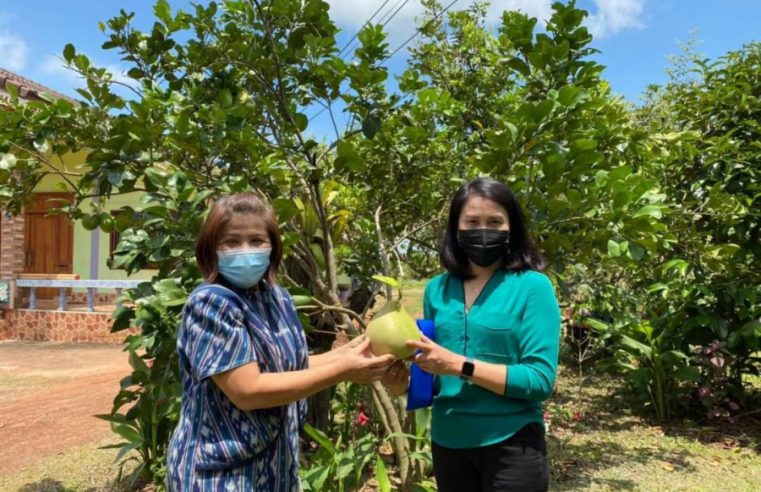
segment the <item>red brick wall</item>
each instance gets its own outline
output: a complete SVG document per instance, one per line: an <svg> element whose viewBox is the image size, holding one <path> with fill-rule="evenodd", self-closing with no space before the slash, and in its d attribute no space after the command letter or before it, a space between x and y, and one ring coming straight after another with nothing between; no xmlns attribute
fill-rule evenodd
<svg viewBox="0 0 761 492"><path fill-rule="evenodd" d="M38 310L9 310L4 313L4 319L0 320L0 340L17 340L71 342L121 343L129 332L124 331L114 334L110 333L112 322L110 313L69 312Z"/></svg>
<svg viewBox="0 0 761 492"><path fill-rule="evenodd" d="M2 241L0 245L0 277L8 279L16 278L16 275L23 273L24 267L24 229L25 219L23 213L16 216L8 216L3 212L0 211L0 227L2 227Z"/></svg>

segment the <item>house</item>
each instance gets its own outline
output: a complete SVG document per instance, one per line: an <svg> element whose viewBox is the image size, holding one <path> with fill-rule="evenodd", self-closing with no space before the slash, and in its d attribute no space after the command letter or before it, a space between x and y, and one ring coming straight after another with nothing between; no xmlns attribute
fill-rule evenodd
<svg viewBox="0 0 761 492"><path fill-rule="evenodd" d="M3 209L0 230L0 304L4 288L7 293L7 302L0 325L0 340L11 339L112 342L122 340L123 334L110 334L110 313L119 291L151 277L152 271L145 271L128 279L124 270L112 270L106 265L119 237L98 230L88 231L79 224L72 223L66 216L47 214L57 201L73 199L63 180L54 175L47 175L35 188L22 212L14 216ZM44 92L56 98L68 98L64 95L0 67L0 110L8 110L3 102L8 99L6 83L18 88L19 97L26 101L42 100L40 94ZM74 173L85 160L85 153L65 155L57 167ZM116 210L126 205L138 205L139 194L114 196L106 205L109 210Z"/></svg>

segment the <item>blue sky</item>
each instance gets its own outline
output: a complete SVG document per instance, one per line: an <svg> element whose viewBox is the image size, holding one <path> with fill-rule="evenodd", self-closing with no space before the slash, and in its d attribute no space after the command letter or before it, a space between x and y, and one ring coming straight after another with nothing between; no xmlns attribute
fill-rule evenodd
<svg viewBox="0 0 761 492"><path fill-rule="evenodd" d="M590 11L589 27L595 35L593 46L602 51L596 59L607 67L603 76L609 80L613 91L636 103L647 84L664 82L668 56L679 52L679 43L694 38L699 42L698 49L712 58L739 47L746 42L761 40L761 0L579 0L577 5ZM148 27L152 22L152 0L1 0L0 5L0 67L11 70L64 93L74 95L73 89L79 85L75 77L61 67L60 54L65 44L71 42L97 63L118 72L124 69L115 54L99 49L106 36L97 27L98 21L106 20L122 9L136 11L136 22L139 27ZM331 5L331 15L344 32L342 40L348 39L384 0L327 0ZM422 11L419 0L390 0L377 19L397 5L404 5L387 26L390 47L395 48L413 32L416 18ZM545 20L549 15L551 0L492 0L489 17L496 20L503 9L518 9ZM388 62L392 74L405 64L405 49ZM169 0L174 8L187 8L190 2L186 0ZM464 8L473 0L459 0L452 9ZM440 0L446 5L450 0Z"/></svg>

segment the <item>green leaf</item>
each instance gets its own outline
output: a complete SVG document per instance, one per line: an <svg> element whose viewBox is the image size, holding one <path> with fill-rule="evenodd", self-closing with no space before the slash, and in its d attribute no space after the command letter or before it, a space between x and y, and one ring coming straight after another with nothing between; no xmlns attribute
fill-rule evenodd
<svg viewBox="0 0 761 492"><path fill-rule="evenodd" d="M597 331L602 332L606 332L610 330L610 325L599 320L594 318L584 318L584 325Z"/></svg>
<svg viewBox="0 0 761 492"><path fill-rule="evenodd" d="M289 222L292 219L299 214L300 210L298 206L294 200L287 198L276 198L272 201L272 205L275 210L278 220L281 224Z"/></svg>
<svg viewBox="0 0 761 492"><path fill-rule="evenodd" d="M296 113L294 116L294 121L295 119L296 126L299 131L305 131L308 126L309 120L307 116L305 114L301 113Z"/></svg>
<svg viewBox="0 0 761 492"><path fill-rule="evenodd" d="M233 99L232 92L228 89L224 88L219 93L219 103L221 107L226 108L230 108L233 104Z"/></svg>
<svg viewBox="0 0 761 492"><path fill-rule="evenodd" d="M314 328L309 317L303 312L299 311L297 314L300 322L305 333L309 334L313 332Z"/></svg>
<svg viewBox="0 0 761 492"><path fill-rule="evenodd" d="M114 459L114 463L118 463L125 455L134 450L138 449L142 446L142 442L133 442L135 443L124 444L119 451Z"/></svg>
<svg viewBox="0 0 761 492"><path fill-rule="evenodd" d="M335 447L329 438L325 433L320 430L315 428L308 423L304 425L304 432L308 435L314 440L324 449L329 452L331 456L335 455L337 451Z"/></svg>
<svg viewBox="0 0 761 492"><path fill-rule="evenodd" d="M708 249L707 253L708 255L717 259L725 259L727 260L732 258L742 249L739 245L727 243L714 246Z"/></svg>
<svg viewBox="0 0 761 492"><path fill-rule="evenodd" d="M529 65L519 58L515 57L517 58L512 58L506 62L507 66L518 72L525 77L529 77L531 70Z"/></svg>
<svg viewBox="0 0 761 492"><path fill-rule="evenodd" d="M611 239L612 240L608 240L607 247L608 251L608 255L612 257L619 257L621 254L619 247L619 244Z"/></svg>
<svg viewBox="0 0 761 492"><path fill-rule="evenodd" d="M685 275L687 269L689 265L685 260L679 259L673 259L664 264L663 270L667 272L675 268L681 275Z"/></svg>
<svg viewBox="0 0 761 492"><path fill-rule="evenodd" d="M179 306L185 304L187 297L186 292L171 278L167 278L161 280L154 284L155 289L159 299L164 306Z"/></svg>
<svg viewBox="0 0 761 492"><path fill-rule="evenodd" d="M381 275L374 275L371 277L375 280L390 286L393 287L398 287L400 286L399 282L395 279L394 278Z"/></svg>
<svg viewBox="0 0 761 492"><path fill-rule="evenodd" d="M63 51L63 55L64 59L67 63L71 63L76 55L76 51L74 45L70 43L66 44Z"/></svg>
<svg viewBox="0 0 761 492"><path fill-rule="evenodd" d="M161 20L165 25L170 25L172 20L171 11L170 5L167 0L157 0L154 7L154 12L155 16Z"/></svg>
<svg viewBox="0 0 761 492"><path fill-rule="evenodd" d="M143 438L139 431L133 427L127 424L112 424L112 430L117 434L123 437L131 443L137 443L141 444L143 442Z"/></svg>
<svg viewBox="0 0 761 492"><path fill-rule="evenodd" d="M647 251L643 247L638 244L634 242L630 242L628 246L628 256L635 261L640 262L644 257Z"/></svg>
<svg viewBox="0 0 761 492"><path fill-rule="evenodd" d="M662 353L660 357L663 361L673 365L675 365L682 362L686 363L688 358L686 354L678 350L669 350Z"/></svg>
<svg viewBox="0 0 761 492"><path fill-rule="evenodd" d="M572 142L572 148L579 152L587 151L596 149L598 144L595 140L587 139L579 139Z"/></svg>
<svg viewBox="0 0 761 492"><path fill-rule="evenodd" d="M5 87L5 88L9 95L12 100L14 100L18 98L18 86L14 84L9 80L6 80Z"/></svg>
<svg viewBox="0 0 761 492"><path fill-rule="evenodd" d="M634 215L635 218L645 216L649 216L657 219L661 219L663 215L662 212L661 207L657 205L648 204L639 209Z"/></svg>
<svg viewBox="0 0 761 492"><path fill-rule="evenodd" d="M677 369L674 373L675 378L679 380L696 382L700 381L701 377L699 369L695 367L691 366L682 366Z"/></svg>
<svg viewBox="0 0 761 492"><path fill-rule="evenodd" d="M652 349L648 346L626 335L621 335L620 343L624 346L629 348L642 355L644 355L648 358L652 358Z"/></svg>
<svg viewBox="0 0 761 492"><path fill-rule="evenodd" d="M664 283L658 282L652 284L647 287L647 292L649 293L653 293L661 291L668 290L669 286Z"/></svg>
<svg viewBox="0 0 761 492"><path fill-rule="evenodd" d="M293 295L292 297L291 295L294 305L294 306L298 307L306 305L308 305L313 302L313 298L311 296L301 295Z"/></svg>
<svg viewBox="0 0 761 492"><path fill-rule="evenodd" d="M567 108L576 105L580 101L583 94L582 89L571 85L566 85L559 89L558 94L558 102Z"/></svg>
<svg viewBox="0 0 761 492"><path fill-rule="evenodd" d="M100 414L94 415L94 417L103 420L110 422L119 423L126 423L126 419L124 415L116 413L114 414Z"/></svg>
<svg viewBox="0 0 761 492"><path fill-rule="evenodd" d="M338 169L348 169L354 171L361 171L363 168L363 163L360 156L357 152L352 144L343 140L338 143L336 150L337 157L335 162Z"/></svg>
<svg viewBox="0 0 761 492"><path fill-rule="evenodd" d="M17 163L17 159L15 155L11 154L7 154L3 153L5 154L0 154L0 169L5 170L9 170L13 168Z"/></svg>
<svg viewBox="0 0 761 492"><path fill-rule="evenodd" d="M131 366L135 372L140 373L146 373L150 371L144 359L134 351L130 351L129 360Z"/></svg>
<svg viewBox="0 0 761 492"><path fill-rule="evenodd" d="M369 139L373 139L379 130L381 125L381 120L377 116L371 115L367 115L362 122L362 131L365 136Z"/></svg>
<svg viewBox="0 0 761 492"><path fill-rule="evenodd" d="M114 322L112 326L111 331L113 333L129 328L133 319L135 318L135 312L133 308L122 305L118 305L113 315Z"/></svg>
<svg viewBox="0 0 761 492"><path fill-rule="evenodd" d="M304 480L310 485L310 490L319 491L324 490L324 485L329 475L331 469L331 465L321 465L308 470L303 474Z"/></svg>
<svg viewBox="0 0 761 492"><path fill-rule="evenodd" d="M391 492L391 485L385 465L381 457L377 455L376 460L376 479L378 482L380 492Z"/></svg>
<svg viewBox="0 0 761 492"><path fill-rule="evenodd" d="M349 476L354 469L354 463L346 463L336 467L335 474L335 479L340 481L344 479Z"/></svg>

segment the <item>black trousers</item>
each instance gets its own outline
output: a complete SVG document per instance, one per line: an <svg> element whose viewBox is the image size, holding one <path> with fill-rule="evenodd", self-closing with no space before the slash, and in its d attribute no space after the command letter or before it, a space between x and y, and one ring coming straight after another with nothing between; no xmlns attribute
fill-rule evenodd
<svg viewBox="0 0 761 492"><path fill-rule="evenodd" d="M432 442L432 451L435 476L439 492L532 492L547 491L549 483L549 467L543 426L532 422L519 430L516 434L501 442L486 447L458 449L447 448Z"/></svg>

